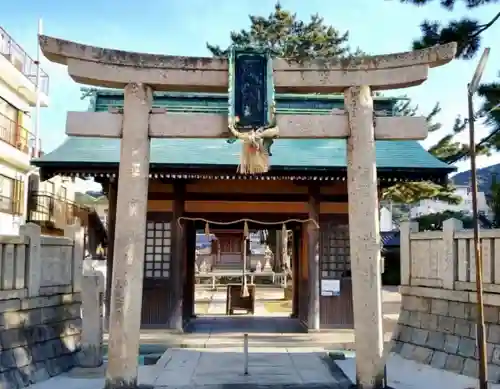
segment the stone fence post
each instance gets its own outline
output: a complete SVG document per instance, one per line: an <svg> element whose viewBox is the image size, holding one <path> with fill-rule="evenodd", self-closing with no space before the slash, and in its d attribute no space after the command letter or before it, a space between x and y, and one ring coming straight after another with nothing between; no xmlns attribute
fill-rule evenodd
<svg viewBox="0 0 500 389"><path fill-rule="evenodd" d="M463 223L459 220L453 218L446 220L443 224L443 256L439 266L439 273L443 282L442 287L445 289L454 289L454 286L457 263L457 252L454 240L454 236L455 232L463 228Z"/></svg>
<svg viewBox="0 0 500 389"><path fill-rule="evenodd" d="M72 239L74 243L73 245L72 258L72 281L73 293L77 293L81 292L82 288L81 284L82 282L83 271L84 249L84 240L85 238L84 229L78 220L75 224L71 225L67 225L64 230L65 237Z"/></svg>
<svg viewBox="0 0 500 389"><path fill-rule="evenodd" d="M410 285L411 281L412 255L411 257L411 244L410 235L414 232L418 232L418 223L414 222L403 222L400 226L400 269L401 285Z"/></svg>
<svg viewBox="0 0 500 389"><path fill-rule="evenodd" d="M81 290L82 300L82 325L81 350L79 356L79 363L80 367L93 368L101 366L103 362L103 324L102 307L104 288L104 278L100 272L86 273L82 278Z"/></svg>
<svg viewBox="0 0 500 389"><path fill-rule="evenodd" d="M40 295L40 291L42 275L41 248L41 229L39 225L32 223L27 223L27 224L20 226L20 236L26 238L28 242L27 247L25 251L27 259L27 267L26 282L28 297L36 297Z"/></svg>

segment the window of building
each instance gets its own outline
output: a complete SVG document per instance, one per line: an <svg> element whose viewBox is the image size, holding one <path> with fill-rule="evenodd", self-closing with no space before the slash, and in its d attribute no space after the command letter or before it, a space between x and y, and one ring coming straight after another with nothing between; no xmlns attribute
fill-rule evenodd
<svg viewBox="0 0 500 389"><path fill-rule="evenodd" d="M14 184L13 207L13 213L18 215L22 215L24 212L25 205L24 188L24 181L20 180L14 180Z"/></svg>
<svg viewBox="0 0 500 389"><path fill-rule="evenodd" d="M14 180L10 178L0 175L0 210L3 212L11 212L12 208L12 202L13 192Z"/></svg>
<svg viewBox="0 0 500 389"><path fill-rule="evenodd" d="M12 145L16 144L17 131L19 116L19 110L8 102L0 97L0 138L6 142Z"/></svg>
<svg viewBox="0 0 500 389"><path fill-rule="evenodd" d="M2 175L0 175L0 211L5 212L16 214L18 215L23 214L24 210L24 182L20 180L13 179Z"/></svg>

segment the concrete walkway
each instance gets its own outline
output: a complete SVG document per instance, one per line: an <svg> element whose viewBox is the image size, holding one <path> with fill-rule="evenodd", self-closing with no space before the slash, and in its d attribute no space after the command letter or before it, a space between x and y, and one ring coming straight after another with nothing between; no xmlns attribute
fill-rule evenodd
<svg viewBox="0 0 500 389"><path fill-rule="evenodd" d="M159 374L151 384L156 387L160 387L169 385L191 387L247 384L271 387L275 385L319 385L334 388L348 387L350 383L340 370L332 369L334 365L330 363L324 353L296 352L282 348L251 350L249 354L248 367L248 375L244 375L244 355L242 350L233 349L205 350L187 350L177 349L169 350L160 360L157 365Z"/></svg>
<svg viewBox="0 0 500 389"><path fill-rule="evenodd" d="M154 366L140 366L139 371L139 383L154 388L228 388L233 386L253 388L295 388L325 388L340 389L349 388L351 382L329 358L325 353L319 353L294 350L283 348L257 349L250 349L248 363L248 374L244 375L244 355L241 349L229 349L203 350L169 349ZM94 389L104 386L104 368L97 372L80 369L76 371L65 374L29 387L33 389Z"/></svg>
<svg viewBox="0 0 500 389"><path fill-rule="evenodd" d="M289 312L271 313L266 311L265 302L283 299L282 289L258 288L255 316L245 315L225 316L225 292L197 289L196 296L200 316L191 323L184 335L162 330L141 331L141 344L159 344L169 348L155 365L139 367L139 382L154 388L231 388L235 386L253 388L265 387L272 388L348 388L351 382L338 366L327 355L326 351L354 349L354 335L351 329L339 329L317 333L305 333L296 319L289 319ZM32 389L89 389L102 388L104 384L104 368L94 372L79 369L30 387ZM386 340L390 340L392 329L399 313L400 297L396 290L384 289L384 327ZM249 336L249 375L244 375L243 333Z"/></svg>

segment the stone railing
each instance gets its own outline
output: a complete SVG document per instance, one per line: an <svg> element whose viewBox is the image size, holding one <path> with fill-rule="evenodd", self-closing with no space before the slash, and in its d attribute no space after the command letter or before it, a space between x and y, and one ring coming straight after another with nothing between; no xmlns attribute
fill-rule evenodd
<svg viewBox="0 0 500 389"><path fill-rule="evenodd" d="M75 226L68 227L65 237L42 236L38 225L29 223L20 227L20 236L0 236L0 256L2 272L0 278L0 301L15 298L22 298L59 293L79 292L80 288L83 254L83 232L79 233L82 242L74 241Z"/></svg>
<svg viewBox="0 0 500 389"><path fill-rule="evenodd" d="M27 296L27 287L29 280L28 274L26 274L26 264L27 260L26 255L26 249L29 239L25 236L0 236L0 267L2 270L2 276L0 279L0 299L18 298Z"/></svg>
<svg viewBox="0 0 500 389"><path fill-rule="evenodd" d="M59 374L71 368L79 363L77 356L80 349L82 265L84 252L84 232L80 224L66 227L65 237L56 237L42 236L38 225L29 223L21 227L19 236L0 236L0 255L2 271L0 277L0 321L2 325L0 329L1 348L0 353L0 368L2 372L0 379L0 387L21 388Z"/></svg>
<svg viewBox="0 0 500 389"><path fill-rule="evenodd" d="M402 305L397 328L393 336L394 345L393 351L409 359L466 375L477 377L478 372L476 336L477 300L475 289L475 281L476 269L472 230L464 230L461 223L453 218L444 223L443 231L418 232L418 225L414 223L402 223L401 228L401 287ZM500 230L481 230L480 234L483 263L484 301L489 379L496 383L500 378Z"/></svg>
<svg viewBox="0 0 500 389"><path fill-rule="evenodd" d="M418 232L418 225L414 223L402 223L401 228L401 285L432 287L457 290L474 291L476 274L475 254L472 230L463 230L461 222L455 219L450 219L444 222L443 231L436 231ZM483 266L483 278L484 288L486 292L500 293L500 229L480 230L480 238Z"/></svg>

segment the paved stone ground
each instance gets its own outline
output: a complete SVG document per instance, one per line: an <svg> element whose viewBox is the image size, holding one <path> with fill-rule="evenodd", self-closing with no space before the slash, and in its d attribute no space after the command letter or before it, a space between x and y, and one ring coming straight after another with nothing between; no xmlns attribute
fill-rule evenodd
<svg viewBox="0 0 500 389"><path fill-rule="evenodd" d="M179 349L170 349L162 356L156 365L150 366L140 366L139 371L139 383L157 388L228 388L233 386L255 388L261 387L266 388L328 388L339 389L348 388L351 382L333 362L323 353L272 347L268 349L250 349L248 359L248 374L244 375L244 355L241 349L235 348L211 350ZM31 386L30 389L89 389L102 388L104 384L104 369L89 372L84 369L80 369L77 374L71 373L55 377L47 381Z"/></svg>
<svg viewBox="0 0 500 389"><path fill-rule="evenodd" d="M244 355L242 351L237 349L201 350L191 350L173 349L168 351L157 364L160 372L152 384L156 387L169 385L181 387L236 384L271 385L322 385L326 387L339 387L346 386L351 382L338 370L333 370L324 353L304 352L299 352L282 348L261 349L257 350L251 350L249 354L248 369L248 375L244 375Z"/></svg>
<svg viewBox="0 0 500 389"><path fill-rule="evenodd" d="M187 334L179 334L158 330L141 332L141 343L161 344L171 347L154 366L139 366L139 383L161 388L220 388L228 389L233 387L244 388L348 388L351 383L337 365L328 358L325 350L349 349L354 347L353 330L339 330L316 333L304 333L297 321L289 318L286 312L271 317L264 307L265 300L279 300L284 295L281 289L258 288L255 316L243 315L225 317L225 292L200 289L196 292L196 300L209 302L208 310L204 307L205 314L193 321ZM31 389L89 389L102 388L104 384L103 369L96 372L79 372L56 377L31 387ZM388 341L399 312L400 298L396 289L386 288L384 292L384 309L386 338ZM244 375L243 333L249 333L249 375Z"/></svg>
<svg viewBox="0 0 500 389"><path fill-rule="evenodd" d="M226 288L218 288L215 292L205 287L198 285L195 292L195 300L198 304L195 304L195 314L199 315L214 316L225 315L226 305ZM279 312L269 313L265 308L264 303L267 301L273 301L282 300L284 297L284 290L276 287L269 287L262 285L258 285L256 289L255 316L289 317L291 313L291 308L289 312ZM208 303L208 310L205 308Z"/></svg>

